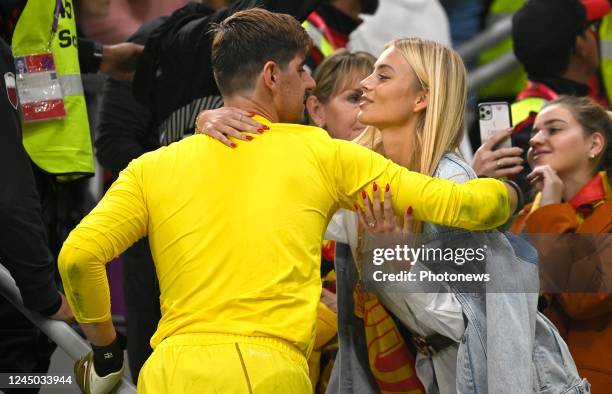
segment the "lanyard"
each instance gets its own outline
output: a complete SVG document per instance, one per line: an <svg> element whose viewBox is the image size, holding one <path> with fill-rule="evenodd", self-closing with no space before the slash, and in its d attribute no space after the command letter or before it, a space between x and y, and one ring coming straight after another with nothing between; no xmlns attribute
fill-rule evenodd
<svg viewBox="0 0 612 394"><path fill-rule="evenodd" d="M61 1L62 0L56 0L56 3L54 12L54 16L51 28L51 32L54 33L57 31L59 18L60 11L62 6Z"/></svg>
<svg viewBox="0 0 612 394"><path fill-rule="evenodd" d="M55 4L53 21L52 22L50 33L50 36L47 49L50 53L51 50L51 46L54 36L58 29L59 18L60 12L62 8L62 0L56 0Z"/></svg>

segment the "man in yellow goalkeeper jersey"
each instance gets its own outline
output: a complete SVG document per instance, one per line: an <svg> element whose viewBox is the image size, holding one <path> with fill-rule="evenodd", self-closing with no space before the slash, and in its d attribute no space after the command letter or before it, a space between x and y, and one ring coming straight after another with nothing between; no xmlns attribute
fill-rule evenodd
<svg viewBox="0 0 612 394"><path fill-rule="evenodd" d="M247 144L236 140L236 149L227 149L223 144L204 135L196 135L135 159L121 174L97 206L68 237L58 259L68 302L95 350L78 363L77 379L93 393L114 385L121 376L122 357L111 320L109 290L104 266L140 238L148 235L160 285L162 317L151 343L154 351L140 372L138 391L182 393L207 392L311 393L306 360L313 346L314 328L321 289L319 269L322 236L328 221L339 207L352 209L363 188L371 191L371 184L390 185L394 192L392 204L397 213L412 205L415 219L474 230L495 228L506 221L518 203L514 189L494 179L481 179L459 184L411 172L358 145L330 138L323 129L293 124L302 118L304 93L315 85L302 65L311 41L293 17L257 9L237 13L217 26L212 55L215 76L226 105L257 114L255 118L270 129Z"/></svg>

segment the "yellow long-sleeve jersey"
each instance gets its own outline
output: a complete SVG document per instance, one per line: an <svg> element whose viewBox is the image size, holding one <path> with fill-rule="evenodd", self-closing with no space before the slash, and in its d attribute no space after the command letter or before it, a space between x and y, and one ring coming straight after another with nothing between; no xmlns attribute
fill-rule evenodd
<svg viewBox="0 0 612 394"><path fill-rule="evenodd" d="M89 323L110 320L110 300L105 265L140 238L148 235L160 286L162 317L151 343L153 348L168 336L189 333L228 333L252 336L274 337L287 341L308 356L314 339L314 327L321 288L319 268L322 236L332 214L340 207L352 209L360 191L374 181L382 187L388 183L392 186L394 208L399 215L407 206L413 206L415 218L429 222L470 229L489 229L502 225L511 214L507 188L498 180L480 179L460 184L410 172L379 155L353 143L331 139L323 129L290 124L273 124L262 118L256 118L271 129L250 142L237 141L238 148L231 149L204 135L196 135L140 157L125 169L97 206L71 233L64 245L59 258L59 266L68 300L78 322Z"/></svg>

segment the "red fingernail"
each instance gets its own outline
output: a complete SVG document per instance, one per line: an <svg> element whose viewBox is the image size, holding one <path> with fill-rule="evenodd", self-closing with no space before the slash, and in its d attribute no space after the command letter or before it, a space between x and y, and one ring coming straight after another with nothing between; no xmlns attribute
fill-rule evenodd
<svg viewBox="0 0 612 394"><path fill-rule="evenodd" d="M265 127L267 126L263 126L257 129L257 131L261 133L262 133L269 128Z"/></svg>
<svg viewBox="0 0 612 394"><path fill-rule="evenodd" d="M355 210L359 210L358 204L356 203L354 203Z"/></svg>
<svg viewBox="0 0 612 394"><path fill-rule="evenodd" d="M262 128L266 130L269 130L271 128L269 126L265 125L263 125Z"/></svg>
<svg viewBox="0 0 612 394"><path fill-rule="evenodd" d="M247 134L246 139L249 141L253 140L253 137L248 135Z"/></svg>
<svg viewBox="0 0 612 394"><path fill-rule="evenodd" d="M407 214L410 215L412 214L413 210L412 206L409 206L406 211Z"/></svg>
<svg viewBox="0 0 612 394"><path fill-rule="evenodd" d="M238 146L236 144L232 142L230 145L232 148L236 148Z"/></svg>
<svg viewBox="0 0 612 394"><path fill-rule="evenodd" d="M390 189L390 185L388 184L386 184L385 192L389 192Z"/></svg>
<svg viewBox="0 0 612 394"><path fill-rule="evenodd" d="M251 117L256 115L256 113L254 112L248 112L248 115Z"/></svg>
<svg viewBox="0 0 612 394"><path fill-rule="evenodd" d="M373 186L373 191L374 191L376 192L378 188L376 183L374 181Z"/></svg>
<svg viewBox="0 0 612 394"><path fill-rule="evenodd" d="M366 199L366 193L367 192L363 191L361 193L363 199Z"/></svg>

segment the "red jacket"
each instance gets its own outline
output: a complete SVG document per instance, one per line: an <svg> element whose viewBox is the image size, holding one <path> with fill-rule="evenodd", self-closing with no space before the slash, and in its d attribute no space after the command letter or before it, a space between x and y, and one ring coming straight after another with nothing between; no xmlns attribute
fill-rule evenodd
<svg viewBox="0 0 612 394"><path fill-rule="evenodd" d="M545 313L555 324L568 345L581 375L589 380L594 394L610 392L612 385L612 287L612 236L598 236L568 237L567 233L582 234L592 233L607 234L612 233L612 195L605 174L599 174L567 203L553 204L533 210L533 204L527 204L511 228L512 232L547 233L565 234L558 237L547 235L532 237L541 240L535 242L541 257L540 264L544 265L542 272L551 273L553 283L566 283L565 289L582 285L588 281L589 293L566 292L549 295L549 304ZM584 243L585 239L596 240L596 243ZM549 278L541 278L544 286Z"/></svg>

